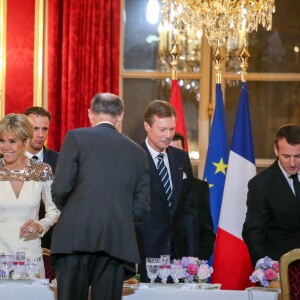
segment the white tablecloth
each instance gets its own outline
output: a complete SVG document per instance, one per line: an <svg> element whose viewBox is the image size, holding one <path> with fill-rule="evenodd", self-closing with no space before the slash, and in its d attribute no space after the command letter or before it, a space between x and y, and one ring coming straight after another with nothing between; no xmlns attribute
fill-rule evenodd
<svg viewBox="0 0 300 300"><path fill-rule="evenodd" d="M182 289L182 286L172 284L168 285L156 284L147 284L150 288L134 290L134 293L126 296L123 296L122 300L153 300L157 299L162 300L225 300L278 300L280 293L275 291L253 289L242 291L216 290L202 290L192 289L190 290Z"/></svg>
<svg viewBox="0 0 300 300"><path fill-rule="evenodd" d="M154 285L146 289L134 290L134 294L127 295L122 297L122 300L171 300L169 299L176 300L278 300L279 293L275 292L261 291L238 291L216 290L184 290L174 285L160 286L162 285ZM55 289L48 286L34 285L22 285L18 283L16 284L0 284L0 300L55 300Z"/></svg>

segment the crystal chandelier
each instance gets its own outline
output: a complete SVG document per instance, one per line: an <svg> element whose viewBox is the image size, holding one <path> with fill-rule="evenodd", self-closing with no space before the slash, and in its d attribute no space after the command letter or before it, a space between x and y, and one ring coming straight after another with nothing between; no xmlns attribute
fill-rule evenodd
<svg viewBox="0 0 300 300"><path fill-rule="evenodd" d="M228 38L238 36L241 29L245 34L253 31L257 31L259 23L268 30L272 30L272 15L275 11L275 0L162 0L162 18L164 23L171 24L175 30L179 30L184 27L195 32L200 32L205 34L211 46L218 44L223 46Z"/></svg>

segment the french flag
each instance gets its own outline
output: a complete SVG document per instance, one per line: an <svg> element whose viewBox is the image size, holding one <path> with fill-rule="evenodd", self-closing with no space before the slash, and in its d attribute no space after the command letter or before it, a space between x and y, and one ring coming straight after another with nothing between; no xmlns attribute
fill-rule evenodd
<svg viewBox="0 0 300 300"><path fill-rule="evenodd" d="M231 290L243 290L247 287L252 285L249 279L253 269L247 247L242 238L242 230L245 219L246 213L247 186L249 181L256 173L252 136L249 108L248 92L246 82L242 82L242 88L236 116L231 149L230 149L227 172L222 202L215 249L214 262L214 271L210 282L222 284L222 289Z"/></svg>

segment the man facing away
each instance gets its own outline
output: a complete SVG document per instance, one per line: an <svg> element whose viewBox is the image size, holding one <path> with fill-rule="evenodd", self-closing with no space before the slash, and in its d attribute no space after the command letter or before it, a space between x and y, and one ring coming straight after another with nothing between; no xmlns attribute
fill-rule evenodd
<svg viewBox="0 0 300 300"><path fill-rule="evenodd" d="M175 109L166 101L155 100L148 105L145 113L144 126L148 136L142 146L146 151L148 155L150 175L150 186L151 208L150 215L146 223L137 225L136 227L141 257L141 263L139 266L139 272L141 276L141 281L145 282L149 281L146 270L145 261L146 257L160 257L160 255L170 255L171 258L180 258L183 256L196 256L198 230L195 199L193 195L193 180L192 169L189 157L186 152L176 148L169 147L175 133L176 113Z"/></svg>
<svg viewBox="0 0 300 300"><path fill-rule="evenodd" d="M248 249L254 267L258 259L268 256L274 260L278 260L285 253L295 248L300 248L300 196L299 192L300 148L300 125L287 124L279 128L275 134L274 149L277 159L273 164L250 180L248 184L247 207L247 211L246 218L243 229L243 237Z"/></svg>
<svg viewBox="0 0 300 300"><path fill-rule="evenodd" d="M27 109L24 113L30 120L34 127L34 134L32 139L25 152L26 156L30 158L34 157L36 159L51 165L52 173L55 174L56 165L59 153L44 146L47 139L51 120L52 120L52 114L48 111L42 107L35 106ZM48 231L41 239L41 244L43 248L50 252L51 244L51 239L54 226L52 226ZM44 255L44 260L46 277L51 281L55 276L49 257ZM39 219L44 218L45 214L45 206L43 201L41 201L40 206L39 215Z"/></svg>
<svg viewBox="0 0 300 300"><path fill-rule="evenodd" d="M69 131L65 137L59 157L53 187L54 202L62 212L53 233L51 251L53 256L58 286L58 300L83 300L88 299L88 290L91 285L91 299L111 300L121 299L125 269L128 262L134 264L139 262L139 253L136 238L134 224L145 220L149 212L149 174L147 156L144 150L138 145L117 131L124 114L123 102L118 96L108 93L99 93L93 98L89 114L89 118L92 124L93 128L82 128Z"/></svg>
<svg viewBox="0 0 300 300"><path fill-rule="evenodd" d="M209 186L207 182L194 177L193 179L194 191L194 196L196 200L198 221L199 235L197 257L202 260L208 260L212 254L214 249L215 239L216 237L213 228L213 223L211 214L210 203L210 197ZM176 132L170 145L170 146L178 148L183 150L185 143L185 139L183 135Z"/></svg>

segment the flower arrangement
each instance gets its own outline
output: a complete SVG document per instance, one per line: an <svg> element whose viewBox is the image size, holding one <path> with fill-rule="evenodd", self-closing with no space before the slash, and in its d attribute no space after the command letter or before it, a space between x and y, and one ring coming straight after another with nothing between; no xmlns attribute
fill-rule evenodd
<svg viewBox="0 0 300 300"><path fill-rule="evenodd" d="M259 259L256 264L255 269L251 276L249 277L251 281L251 282L255 283L258 282L261 286L265 287L269 287L271 281L278 281L280 280L279 269L279 262L273 260L267 256L266 257Z"/></svg>
<svg viewBox="0 0 300 300"><path fill-rule="evenodd" d="M209 266L205 260L201 260L195 257L182 257L181 261L179 262L182 264L183 272L183 278L191 282L195 280L204 282L205 281L210 277L213 272L213 268Z"/></svg>

